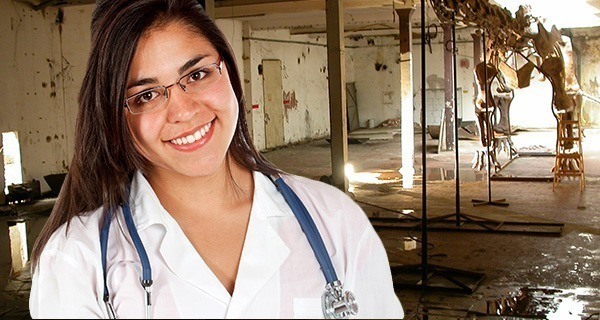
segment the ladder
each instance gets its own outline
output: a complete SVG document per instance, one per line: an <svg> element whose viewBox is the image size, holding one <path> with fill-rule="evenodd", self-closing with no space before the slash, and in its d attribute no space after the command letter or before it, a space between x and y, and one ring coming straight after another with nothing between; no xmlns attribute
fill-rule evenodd
<svg viewBox="0 0 600 320"><path fill-rule="evenodd" d="M580 191L583 191L585 187L585 181L584 162L582 144L582 135L580 121L579 112L573 112L573 119L569 119L567 113L563 112L556 114L557 118L557 129L556 152L555 164L553 170L554 174L553 183L553 192L557 183L560 183L563 177L579 177L580 187Z"/></svg>

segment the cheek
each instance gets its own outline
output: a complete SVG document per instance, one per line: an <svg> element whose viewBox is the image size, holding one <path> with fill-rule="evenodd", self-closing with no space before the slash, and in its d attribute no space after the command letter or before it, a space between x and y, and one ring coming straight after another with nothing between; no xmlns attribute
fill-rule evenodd
<svg viewBox="0 0 600 320"><path fill-rule="evenodd" d="M230 86L224 86L219 89L216 93L215 97L216 97L215 105L219 108L221 112L228 114L232 118L237 119L239 106L238 102L232 87Z"/></svg>
<svg viewBox="0 0 600 320"><path fill-rule="evenodd" d="M128 115L127 119L129 130L138 149L146 149L143 147L147 147L147 144L155 138L151 135L159 131L155 127L155 121L150 121L143 116L136 116Z"/></svg>

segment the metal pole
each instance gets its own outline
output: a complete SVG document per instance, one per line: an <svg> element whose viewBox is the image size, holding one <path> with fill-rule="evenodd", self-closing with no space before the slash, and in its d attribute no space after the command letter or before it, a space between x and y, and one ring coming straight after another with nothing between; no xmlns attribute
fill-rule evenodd
<svg viewBox="0 0 600 320"><path fill-rule="evenodd" d="M455 15L455 11L453 11L452 16L452 21L453 65L453 81L454 103L454 130L455 152L455 173L456 177L455 184L455 192L456 226L460 226L461 215L460 210L460 172L459 149L459 136L458 132L459 128L458 123L458 106L456 94L457 88L457 66L456 61L457 55L456 40Z"/></svg>
<svg viewBox="0 0 600 320"><path fill-rule="evenodd" d="M423 290L427 287L428 263L428 250L427 245L428 241L427 236L427 204L426 163L426 65L425 42L425 1L421 1L421 72L421 109L422 153L422 228L421 259L422 277L421 282Z"/></svg>
<svg viewBox="0 0 600 320"><path fill-rule="evenodd" d="M492 203L491 188L491 167L490 148L492 131L491 130L491 125L489 115L489 97L490 97L488 84L487 65L487 58L486 35L485 28L482 33L483 47L484 57L484 78L485 100L485 109L486 118L485 120L487 136L486 142L487 158L487 172L488 194L488 203Z"/></svg>

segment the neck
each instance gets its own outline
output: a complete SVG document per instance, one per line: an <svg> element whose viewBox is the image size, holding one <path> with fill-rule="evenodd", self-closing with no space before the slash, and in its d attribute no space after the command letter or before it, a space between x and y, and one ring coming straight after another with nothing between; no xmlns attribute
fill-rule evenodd
<svg viewBox="0 0 600 320"><path fill-rule="evenodd" d="M185 218L192 219L221 212L227 212L234 208L247 204L252 201L254 187L254 183L251 171L241 167L234 161L227 157L215 173L207 176L191 177L163 170L153 170L146 177L164 208L175 218Z"/></svg>

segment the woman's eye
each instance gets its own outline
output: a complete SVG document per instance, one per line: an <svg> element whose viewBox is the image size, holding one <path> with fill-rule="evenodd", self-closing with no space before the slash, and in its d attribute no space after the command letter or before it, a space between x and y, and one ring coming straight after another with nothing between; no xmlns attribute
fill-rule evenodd
<svg viewBox="0 0 600 320"><path fill-rule="evenodd" d="M144 104L149 102L155 99L159 94L157 91L148 91L139 95L137 101L138 104Z"/></svg>
<svg viewBox="0 0 600 320"><path fill-rule="evenodd" d="M207 74L205 70L201 69L202 70L198 70L190 74L188 78L188 83L198 81L203 79L206 75Z"/></svg>

